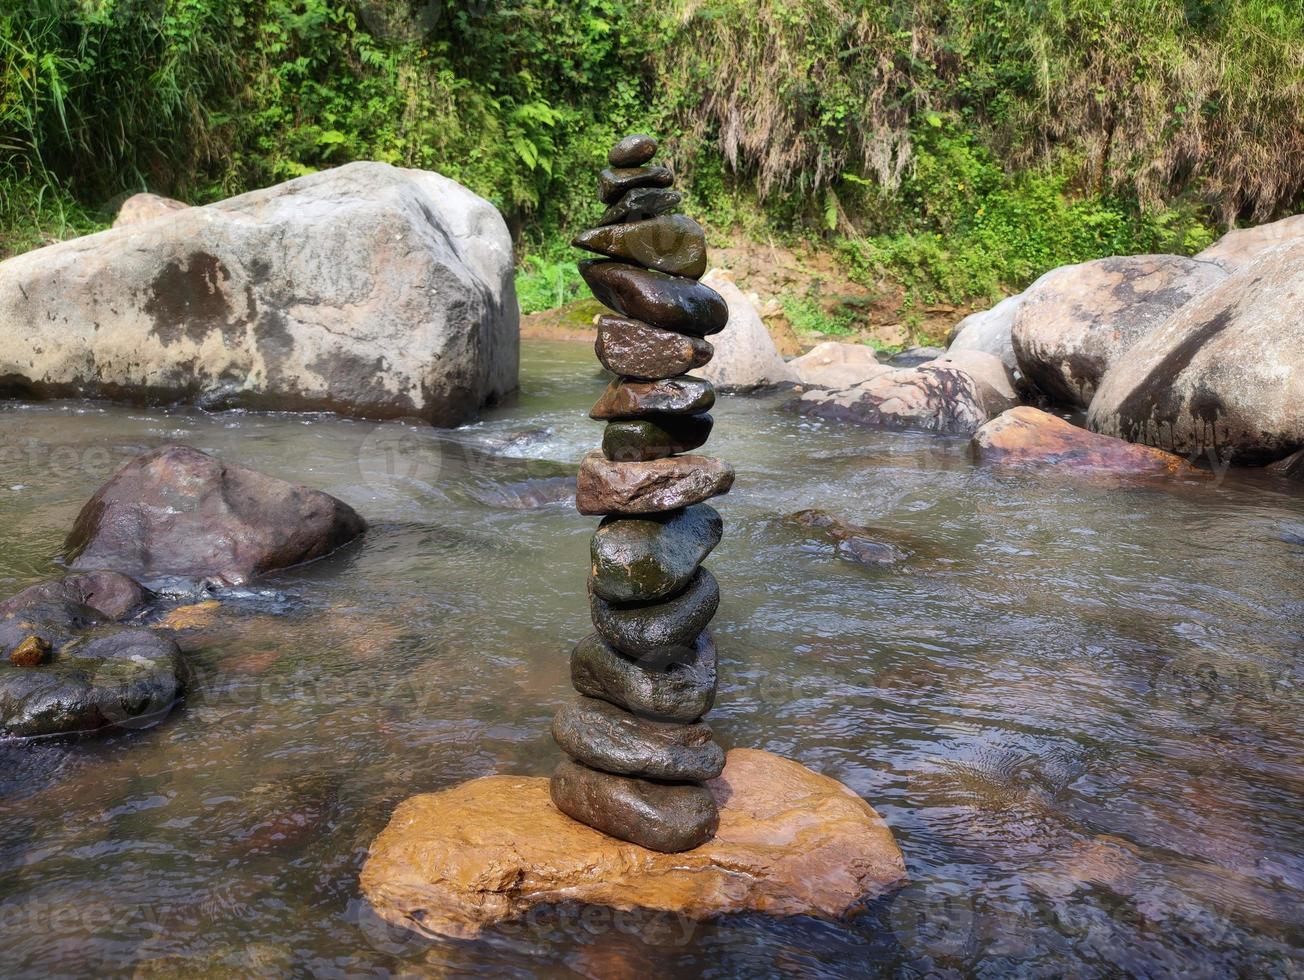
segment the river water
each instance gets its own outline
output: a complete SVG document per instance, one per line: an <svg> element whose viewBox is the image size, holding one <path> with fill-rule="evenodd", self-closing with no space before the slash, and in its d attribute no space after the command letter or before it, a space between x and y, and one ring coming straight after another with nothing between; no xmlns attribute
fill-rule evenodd
<svg viewBox="0 0 1304 980"><path fill-rule="evenodd" d="M341 496L373 523L361 546L237 593L187 638L191 695L162 726L94 742L0 746L0 973L4 975L201 976L921 976L1304 976L1304 735L1300 734L1304 604L1304 499L1296 486L1247 475L1163 488L990 471L970 463L964 441L811 422L781 410L784 396L724 397L710 450L737 464L737 489L719 503L727 535L710 562L725 596L713 628L722 656L722 690L710 720L723 744L777 751L849 784L885 816L904 850L912 883L892 901L875 901L841 923L744 915L696 925L653 916L617 921L595 909L560 907L472 942L406 942L359 916L357 878L367 847L402 798L494 772L548 773L557 758L547 724L568 693L568 648L587 631L587 542L595 524L563 501L566 476L601 432L584 414L604 384L585 345L527 342L520 400L457 432L316 417L159 411L69 403L0 406L1 591L5 595L47 577L79 506L116 467L146 449L178 441ZM883 530L915 553L895 568L862 568L783 518L810 506Z"/></svg>

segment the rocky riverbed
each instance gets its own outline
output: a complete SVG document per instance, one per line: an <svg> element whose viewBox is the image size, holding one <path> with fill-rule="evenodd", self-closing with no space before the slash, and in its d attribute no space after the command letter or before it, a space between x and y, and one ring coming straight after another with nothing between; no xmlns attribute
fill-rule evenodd
<svg viewBox="0 0 1304 980"><path fill-rule="evenodd" d="M565 650L592 630L584 583L594 522L574 512L573 479L595 433L585 414L605 389L583 344L526 344L520 402L455 431L312 416L155 411L61 402L0 406L5 468L0 497L10 530L0 545L0 593L7 597L58 574L52 562L88 498L124 463L160 446L181 443L348 502L370 525L363 540L328 559L209 594L170 596L151 624L181 648L188 694L160 725L91 742L0 746L0 897L6 974L35 975L90 966L112 973L575 972L607 976L613 963L661 971L848 973L848 964L920 971L1183 972L1195 964L1269 974L1289 969L1304 891L1298 783L1304 507L1296 483L1267 472L1235 469L1191 479L1065 479L1044 467L974 464L969 437L849 426L787 411L785 392L720 399L711 451L738 467L724 536L709 560L723 594L711 631L721 664L710 721L720 747L766 749L841 781L875 804L899 840L912 884L893 901L874 902L838 924L744 916L702 923L562 906L464 943L418 944L367 917L357 903L363 855L401 800L491 774L548 775L558 758L548 727L573 682Z"/></svg>

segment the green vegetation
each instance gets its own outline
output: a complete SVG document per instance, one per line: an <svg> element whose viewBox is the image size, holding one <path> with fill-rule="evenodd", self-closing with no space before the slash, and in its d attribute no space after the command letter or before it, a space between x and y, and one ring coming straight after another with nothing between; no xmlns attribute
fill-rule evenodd
<svg viewBox="0 0 1304 980"><path fill-rule="evenodd" d="M665 149L690 195L689 207L717 232L731 229L837 251L849 275L865 284L902 283L906 305L985 303L1055 265L1111 253L1198 250L1229 222L1267 220L1304 204L1304 6L1296 0L736 0L155 0L0 0L0 255L101 226L123 195L143 188L200 203L362 157L439 170L495 201L520 241L522 301L529 310L578 295L566 241L596 215L592 179L610 141L631 129L666 134ZM789 300L793 318L839 331L851 326L801 304Z"/></svg>

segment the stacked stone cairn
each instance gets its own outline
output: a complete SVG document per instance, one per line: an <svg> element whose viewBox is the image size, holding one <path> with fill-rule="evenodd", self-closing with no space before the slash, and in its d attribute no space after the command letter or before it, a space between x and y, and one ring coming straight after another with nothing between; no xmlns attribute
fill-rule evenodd
<svg viewBox="0 0 1304 980"><path fill-rule="evenodd" d="M592 540L589 594L594 630L571 653L572 681L581 696L556 714L552 734L567 756L551 779L551 796L558 809L605 834L661 852L687 851L713 838L719 822L718 808L705 782L721 774L726 756L701 718L714 705L718 655L706 627L720 603L717 581L701 564L722 538L722 518L704 500L729 491L735 476L728 463L691 453L706 442L712 429L713 386L686 373L709 362L714 349L704 338L725 328L729 309L719 294L697 282L706 270L705 235L696 221L673 212L682 199L667 168L651 164L658 142L640 134L616 143L599 183L599 197L608 207L597 228L580 234L573 244L604 257L580 262L580 272L598 299L616 313L598 317L595 350L600 363L617 376L591 411L591 418L607 423L601 447L583 458L577 482L577 507L582 514L604 516Z"/></svg>

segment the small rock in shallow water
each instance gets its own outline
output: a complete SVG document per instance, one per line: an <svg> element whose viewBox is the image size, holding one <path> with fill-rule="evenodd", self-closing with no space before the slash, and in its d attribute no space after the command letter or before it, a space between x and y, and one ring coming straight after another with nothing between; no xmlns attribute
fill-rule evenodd
<svg viewBox="0 0 1304 980"><path fill-rule="evenodd" d="M91 608L110 621L121 620L145 603L150 593L128 576L112 571L92 571L68 576L60 580L41 583L31 587L0 604L0 617L41 602L66 602Z"/></svg>
<svg viewBox="0 0 1304 980"><path fill-rule="evenodd" d="M686 724L643 719L604 700L582 697L560 709L554 720L552 730L557 744L576 761L605 772L660 780L693 781L713 779L724 769L725 752L714 740L710 726L700 722Z"/></svg>
<svg viewBox="0 0 1304 980"><path fill-rule="evenodd" d="M25 604L11 612L0 614L0 652L7 657L21 644L32 637L37 637L54 650L59 650L82 632L102 624L104 620L96 610L68 600L39 600Z"/></svg>
<svg viewBox="0 0 1304 980"><path fill-rule="evenodd" d="M579 268L581 275L600 302L623 315L665 329L698 337L708 336L722 331L728 323L729 309L724 299L714 289L690 279L672 276L619 261L597 259L580 261Z"/></svg>
<svg viewBox="0 0 1304 980"><path fill-rule="evenodd" d="M574 688L582 694L603 699L642 716L680 722L692 722L703 716L713 707L717 682L717 652L709 633L704 630L691 646L687 646L665 664L645 663L630 658L613 648L597 633L591 634L574 647L571 658L571 674Z"/></svg>
<svg viewBox="0 0 1304 980"><path fill-rule="evenodd" d="M667 215L641 221L601 226L581 233L571 243L576 247L614 258L632 262L640 266L673 275L699 279L705 274L707 266L705 235L700 225L692 219L682 215Z"/></svg>
<svg viewBox="0 0 1304 980"><path fill-rule="evenodd" d="M628 514L632 515L668 511L691 505L728 492L734 481L734 470L728 463L710 457L687 455L642 462L621 463L611 462L598 450L587 454L581 464L576 487L576 508L584 515Z"/></svg>
<svg viewBox="0 0 1304 980"><path fill-rule="evenodd" d="M10 661L15 667L26 668L37 667L44 663L51 650L49 642L40 636L30 636L16 646L10 654Z"/></svg>
<svg viewBox="0 0 1304 980"><path fill-rule="evenodd" d="M590 417L597 421L628 420L642 419L649 415L682 414L696 414L709 410L715 403L715 388L705 380L686 375L657 381L639 381L619 379L611 383L590 412Z"/></svg>
<svg viewBox="0 0 1304 980"><path fill-rule="evenodd" d="M609 150L608 163L615 168L637 167L647 163L655 156L658 148L658 141L649 135L641 134L635 134L624 137Z"/></svg>
<svg viewBox="0 0 1304 980"><path fill-rule="evenodd" d="M701 446L709 439L714 421L709 413L687 416L677 415L655 416L642 419L607 423L603 437L602 452L607 459L614 462L633 462L657 460L676 454L688 453Z"/></svg>
<svg viewBox="0 0 1304 980"><path fill-rule="evenodd" d="M638 188L669 188L674 180L672 172L664 166L641 166L630 168L610 168L602 171L599 178L599 197L603 204L611 205L618 201L626 192Z"/></svg>
<svg viewBox="0 0 1304 980"><path fill-rule="evenodd" d="M664 664L682 656L682 649L691 645L714 617L720 601L720 593L717 581L707 569L701 567L685 590L673 598L657 604L637 606L619 606L609 603L593 592L590 584L589 600L594 627L602 637L618 651L647 663Z"/></svg>
<svg viewBox="0 0 1304 980"><path fill-rule="evenodd" d="M714 352L712 344L702 339L656 328L639 321L617 316L605 315L599 318L595 352L602 365L616 375L645 380L656 380L681 375L710 361Z"/></svg>
<svg viewBox="0 0 1304 980"><path fill-rule="evenodd" d="M600 772L566 759L559 765L551 781L550 794L555 806L570 817L611 836L660 852L675 853L690 850L710 840L718 827L719 813L711 791L702 785L664 783Z"/></svg>
<svg viewBox="0 0 1304 980"><path fill-rule="evenodd" d="M647 220L672 211L682 203L682 193L672 190L656 188L638 188L628 192L618 201L607 209L599 220L598 225L605 226L613 224Z"/></svg>
<svg viewBox="0 0 1304 980"><path fill-rule="evenodd" d="M786 519L790 522L820 532L823 537L834 545L838 555L860 564L880 566L894 565L910 557L910 552L886 541L876 540L871 529L856 526L821 510L812 509L795 513Z"/></svg>
<svg viewBox="0 0 1304 980"><path fill-rule="evenodd" d="M647 603L660 601L681 591L686 587L700 565L721 540L723 523L719 513L707 504L698 504L684 509L641 518L609 517L603 521L591 542L592 571L591 576L593 590L602 598L615 603Z"/></svg>

